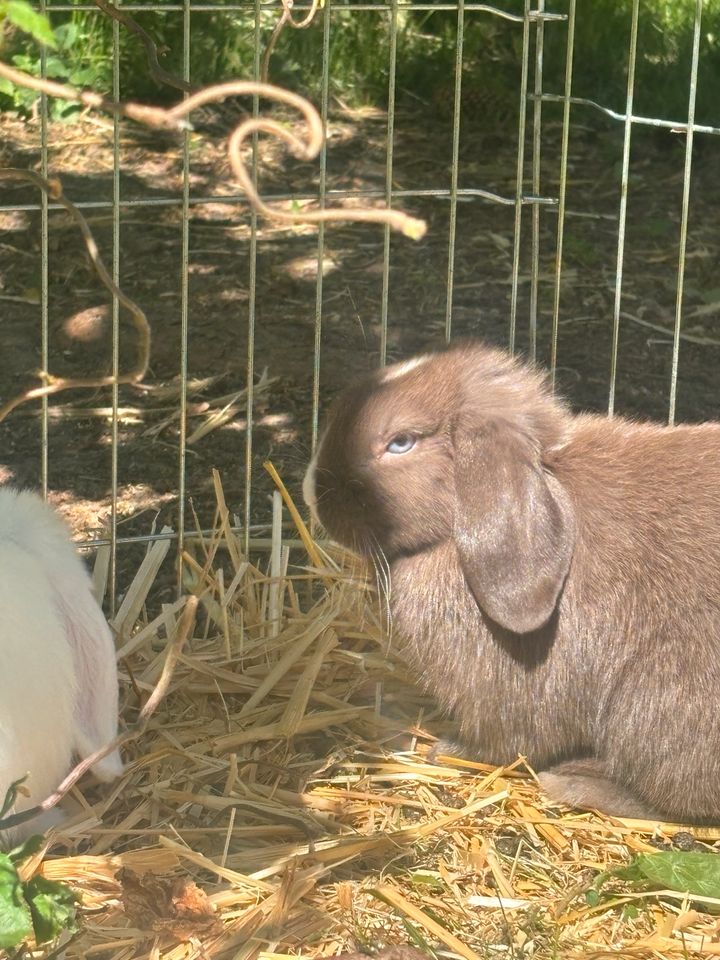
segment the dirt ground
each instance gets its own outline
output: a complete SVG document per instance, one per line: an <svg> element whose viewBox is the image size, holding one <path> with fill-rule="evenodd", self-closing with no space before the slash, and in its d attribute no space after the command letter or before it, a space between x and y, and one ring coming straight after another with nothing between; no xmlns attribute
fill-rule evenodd
<svg viewBox="0 0 720 960"><path fill-rule="evenodd" d="M220 470L230 509L243 516L247 422L245 400L250 304L250 213L241 197L234 203L193 203L189 223L188 452L185 467L186 490L202 525L212 520L212 467ZM176 523L180 472L178 403L181 341L182 223L178 205L121 207L119 258L121 287L146 310L153 332L152 364L144 388L121 388L117 476L122 535L147 532L157 512L160 522ZM253 521L267 519L270 484L260 464L269 456L295 495L309 455L315 325L317 229L262 224L258 237L254 357L255 383L268 371L256 394L251 488ZM665 419L670 385L684 142L682 136L639 129L634 132L616 410L627 415ZM586 126L579 113L571 141L558 368L558 385L577 409L603 410L608 400L622 139L617 126ZM720 141L698 138L694 168L678 393L678 420L698 420L717 417L720 291L717 269ZM321 405L354 373L377 364L380 336L383 254L383 228L346 225L326 229L320 367ZM80 535L91 535L108 523L112 471L109 392L62 394L49 402L49 489ZM40 363L40 214L11 208L39 200L30 189L3 184L0 193L0 398L4 400L29 384ZM458 203L452 335L475 335L499 344L508 343L514 209L476 198ZM111 333L106 295L93 273L76 229L63 211L51 212L49 232L50 370L56 374L90 374L107 370ZM388 352L392 360L443 341L450 204L432 197L398 202L398 206L428 219L428 235L419 244L395 235L391 240ZM50 128L49 171L61 177L67 197L76 202L112 200L112 131L108 121L88 118ZM329 125L328 188L384 190L386 118L379 111L349 112L336 108ZM120 140L121 200L177 200L182 190L182 146L178 139L126 128ZM396 121L394 186L399 189L446 188L451 178L451 139L449 125L425 113L403 114ZM466 123L461 141L460 187L480 187L513 197L516 143L512 130L501 136ZM20 408L0 425L0 481L33 486L40 480L41 424L37 403ZM228 177L222 136L216 123L190 142L190 195L238 195ZM313 191L318 185L318 165L288 162L273 144L262 149L261 187L265 195ZM556 213L544 207L541 214L541 269L538 359L549 360ZM6 116L0 119L0 164L39 168L39 124ZM527 347L531 212L524 208L518 344ZM557 195L559 128L549 111L543 158L543 194ZM106 262L112 262L112 216L107 207L85 210ZM133 360L132 334L122 321L122 363ZM213 419L230 403L225 418Z"/></svg>

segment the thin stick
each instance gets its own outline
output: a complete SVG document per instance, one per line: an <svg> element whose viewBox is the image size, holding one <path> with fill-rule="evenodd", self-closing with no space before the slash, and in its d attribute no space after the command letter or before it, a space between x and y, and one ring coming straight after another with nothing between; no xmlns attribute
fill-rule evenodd
<svg viewBox="0 0 720 960"><path fill-rule="evenodd" d="M62 185L58 179L47 179L30 170L6 168L0 170L0 180L23 180L31 183L45 193L49 199L60 204L71 216L79 227L94 269L103 284L109 291L131 315L138 336L138 356L135 364L131 370L119 375L90 378L68 378L56 377L47 371L40 371L38 376L44 381L44 385L26 391L6 402L0 409L0 423L22 403L70 389L81 388L95 388L126 383L136 383L144 378L149 364L151 344L151 332L145 313L133 300L124 294L114 282L103 262L93 235L84 216L76 206L64 196Z"/></svg>
<svg viewBox="0 0 720 960"><path fill-rule="evenodd" d="M164 69L159 62L157 45L150 35L127 13L119 9L107 0L94 0L97 7L110 17L116 20L139 37L145 49L149 70L152 76L158 83L168 85L185 92L192 92L195 88L184 80L174 76Z"/></svg>
<svg viewBox="0 0 720 960"><path fill-rule="evenodd" d="M261 73L262 82L268 82L269 64L278 39L286 24L297 30L308 28L312 22L320 5L320 0L312 0L310 9L306 17L299 21L295 21L292 14L294 0L281 0L282 8L282 13L269 39L263 58Z"/></svg>

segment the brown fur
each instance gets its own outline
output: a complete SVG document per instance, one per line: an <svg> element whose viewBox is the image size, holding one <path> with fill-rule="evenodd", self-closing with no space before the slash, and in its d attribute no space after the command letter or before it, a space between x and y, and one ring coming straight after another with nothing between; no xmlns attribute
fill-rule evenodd
<svg viewBox="0 0 720 960"><path fill-rule="evenodd" d="M408 371L394 367L366 378L338 398L306 482L306 497L332 537L366 555L383 553L390 565L392 623L421 681L458 720L462 744L486 762L505 763L524 753L536 769L545 770L544 785L556 799L617 813L720 822L720 424L668 427L588 415L574 416L550 393L542 376L482 344L465 344L433 356ZM421 437L407 454L386 453L390 438L407 432Z"/></svg>

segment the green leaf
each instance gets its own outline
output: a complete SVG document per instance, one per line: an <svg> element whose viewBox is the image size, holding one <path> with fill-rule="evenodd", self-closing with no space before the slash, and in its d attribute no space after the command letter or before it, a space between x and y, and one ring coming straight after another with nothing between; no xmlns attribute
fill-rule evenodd
<svg viewBox="0 0 720 960"><path fill-rule="evenodd" d="M36 834L29 837L19 846L12 849L8 852L9 859L15 864L20 863L37 853L41 849L45 843L45 837L41 834Z"/></svg>
<svg viewBox="0 0 720 960"><path fill-rule="evenodd" d="M92 66L91 67L81 68L72 71L69 76L70 83L75 86L92 86L98 79L98 72L96 68Z"/></svg>
<svg viewBox="0 0 720 960"><path fill-rule="evenodd" d="M25 886L25 897L29 905L35 937L38 944L54 940L64 928L74 933L77 929L76 913L77 898L73 891L64 884L49 880L41 875L35 875Z"/></svg>
<svg viewBox="0 0 720 960"><path fill-rule="evenodd" d="M427 871L417 870L409 874L411 883L415 886L423 886L429 888L434 891L444 891L446 887L445 883L438 874Z"/></svg>
<svg viewBox="0 0 720 960"><path fill-rule="evenodd" d="M51 78L55 79L66 78L70 74L71 70L58 56L51 55L46 58L46 75Z"/></svg>
<svg viewBox="0 0 720 960"><path fill-rule="evenodd" d="M638 854L627 866L603 872L597 876L591 887L585 894L586 902L592 906L600 902L600 892L607 881L614 878L653 888L669 890L690 896L720 899L720 856L716 854L678 851L666 851L653 854Z"/></svg>
<svg viewBox="0 0 720 960"><path fill-rule="evenodd" d="M29 56L25 54L17 54L12 57L12 64L18 68L37 76L40 72L40 60Z"/></svg>
<svg viewBox="0 0 720 960"><path fill-rule="evenodd" d="M683 893L705 897L720 898L720 856L709 853L670 851L654 854L643 854L637 855L631 865L644 879L654 886L662 887Z"/></svg>
<svg viewBox="0 0 720 960"><path fill-rule="evenodd" d="M35 40L52 48L56 48L56 41L48 19L45 15L38 12L25 0L0 0L0 13L21 30L31 35Z"/></svg>
<svg viewBox="0 0 720 960"><path fill-rule="evenodd" d="M23 896L22 885L14 865L6 854L0 854L0 949L10 949L18 945L32 933L33 928L30 910Z"/></svg>
<svg viewBox="0 0 720 960"><path fill-rule="evenodd" d="M585 893L585 898L586 902L589 907L594 907L598 905L600 901L600 895L598 889L594 888L588 889Z"/></svg>
<svg viewBox="0 0 720 960"><path fill-rule="evenodd" d="M56 27L54 33L56 42L60 48L68 49L79 40L79 29L78 25L72 22L67 22Z"/></svg>
<svg viewBox="0 0 720 960"><path fill-rule="evenodd" d="M14 86L10 81L5 78L0 78L0 94L8 95L12 96L15 90Z"/></svg>

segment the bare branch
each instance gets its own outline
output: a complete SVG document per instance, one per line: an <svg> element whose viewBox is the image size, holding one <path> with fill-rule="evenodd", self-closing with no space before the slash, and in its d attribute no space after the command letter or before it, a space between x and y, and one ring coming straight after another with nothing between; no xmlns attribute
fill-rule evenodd
<svg viewBox="0 0 720 960"><path fill-rule="evenodd" d="M0 819L0 831L9 830L31 820L55 807L84 774L97 762L120 747L139 738L144 732L151 717L167 693L173 673L182 650L186 643L195 623L199 598L191 595L186 603L169 647L161 675L152 693L141 710L136 723L103 747L78 763L65 778L54 792L41 803L16 814Z"/></svg>
<svg viewBox="0 0 720 960"><path fill-rule="evenodd" d="M151 74L158 83L168 85L185 92L192 92L194 88L187 82L171 74L160 65L158 55L158 48L152 37L127 13L119 9L107 0L94 0L95 4L107 15L120 23L139 37L145 48L148 65Z"/></svg>
<svg viewBox="0 0 720 960"><path fill-rule="evenodd" d="M278 39L285 26L289 24L292 28L300 30L308 28L312 22L320 5L320 0L312 0L311 7L306 17L300 21L295 21L292 14L294 0L281 0L282 8L282 13L269 39L263 58L261 73L261 78L264 83L268 83L269 64Z"/></svg>
<svg viewBox="0 0 720 960"><path fill-rule="evenodd" d="M128 372L114 376L87 378L59 378L46 371L41 371L39 375L44 382L43 386L31 389L13 398L0 407L0 423L22 403L70 389L81 388L95 388L126 383L135 383L143 379L147 370L150 356L151 334L147 319L141 308L118 288L104 265L94 238L84 217L75 205L64 196L61 182L57 179L47 180L33 171L10 168L0 168L0 180L25 180L39 188L53 201L60 204L74 219L81 232L93 266L103 284L131 315L138 337L138 358L134 367Z"/></svg>
<svg viewBox="0 0 720 960"><path fill-rule="evenodd" d="M294 6L294 0L280 0L284 9L288 14L288 24L295 29L306 29L312 22L320 5L320 0L312 0L311 6L306 17L300 21L296 21L292 15L292 10Z"/></svg>

